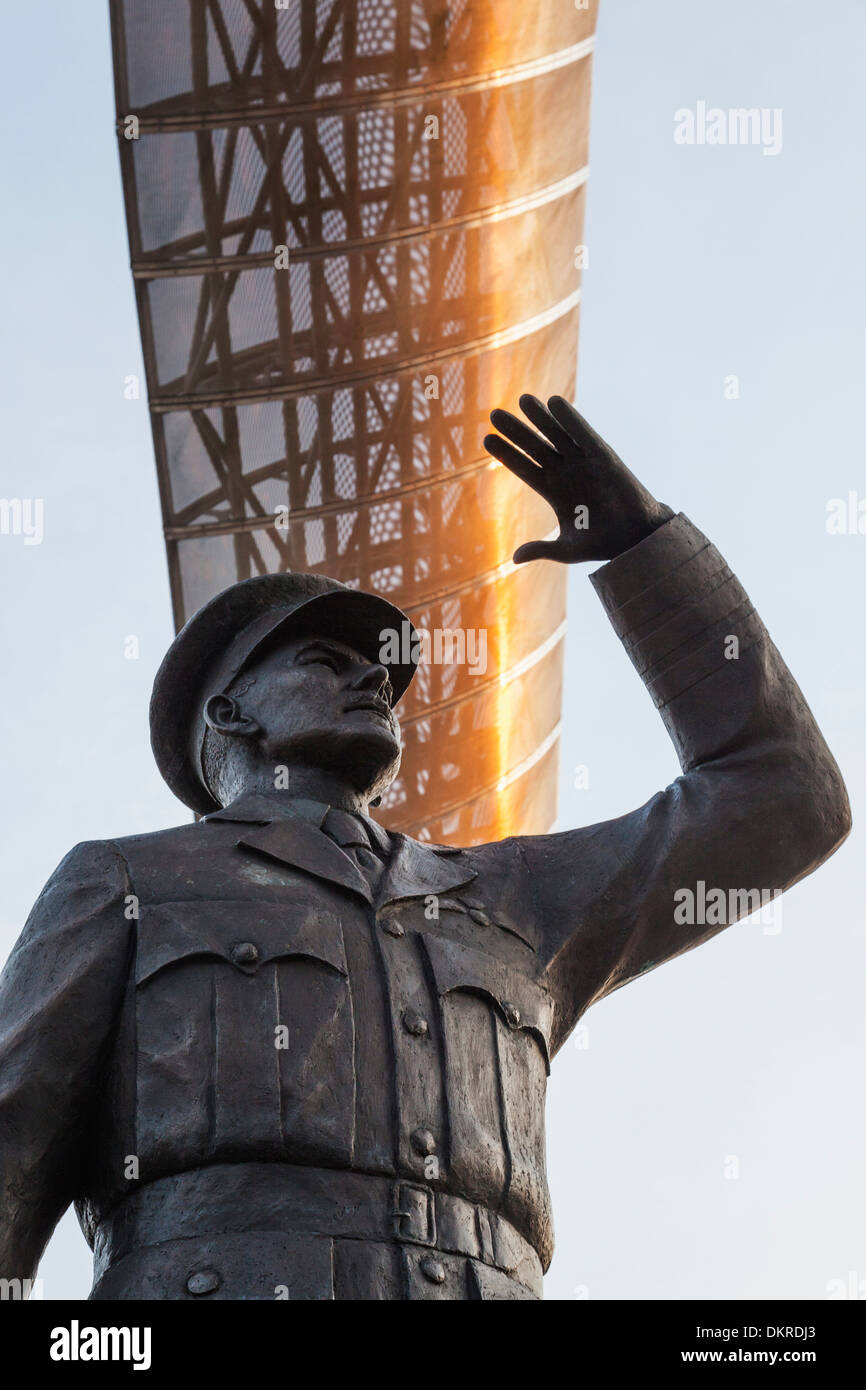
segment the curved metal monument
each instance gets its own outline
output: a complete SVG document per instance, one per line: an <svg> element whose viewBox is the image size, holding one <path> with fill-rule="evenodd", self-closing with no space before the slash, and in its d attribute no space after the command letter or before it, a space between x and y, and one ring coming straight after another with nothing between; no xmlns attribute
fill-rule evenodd
<svg viewBox="0 0 866 1390"><path fill-rule="evenodd" d="M386 825L462 845L548 829L555 816L566 570L556 565L512 566L514 545L551 527L550 509L484 454L481 443L492 405L512 406L521 389L574 395L582 228L587 165L591 51L597 0L586 9L503 0L306 0L111 0L119 143L176 624L236 579L284 569L320 572L389 597L430 637L431 652L404 704L404 767L382 810Z"/></svg>

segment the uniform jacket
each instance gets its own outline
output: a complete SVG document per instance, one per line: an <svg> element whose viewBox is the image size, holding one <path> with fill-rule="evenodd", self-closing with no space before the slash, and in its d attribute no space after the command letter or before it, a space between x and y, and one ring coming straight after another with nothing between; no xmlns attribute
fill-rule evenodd
<svg viewBox="0 0 866 1390"><path fill-rule="evenodd" d="M737 581L702 534L680 515L591 576L615 629L658 707L681 761L683 775L639 809L611 821L561 833L513 838L467 850L431 846L391 833L389 863L374 896L350 861L308 815L274 813L271 799L244 798L198 824L75 847L50 879L6 965L0 994L0 1276L31 1278L55 1222L73 1200L95 1252L103 1297L271 1297L282 1276L291 1297L489 1297L536 1296L554 1241L545 1171L544 1104L549 1063L592 1002L713 935L721 925L677 921L675 893L700 881L723 890L782 890L818 866L844 839L850 820L839 772L796 685ZM358 1239L309 1244L302 1211L315 1211L355 1176L367 1174L376 1192L396 1194L393 1240L371 1240L369 1261ZM282 1164L303 1170L311 1185L277 1258L269 1246L267 1206L245 1184L278 1182ZM165 1268L142 1269L136 1243L177 1237L180 1254ZM427 1231L439 1201L441 1230L470 1212L476 1246ZM218 1229L208 1219L212 1176L239 1189L221 1189ZM428 1201L420 1234L399 1204ZM122 1214L135 1208L138 1235L121 1238ZM492 1247L510 1243L512 1262ZM505 1269L518 1283L495 1282Z"/></svg>

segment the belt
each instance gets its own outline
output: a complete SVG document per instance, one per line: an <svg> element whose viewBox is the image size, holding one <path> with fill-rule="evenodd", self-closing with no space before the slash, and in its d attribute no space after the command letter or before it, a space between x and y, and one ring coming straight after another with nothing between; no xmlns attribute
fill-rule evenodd
<svg viewBox="0 0 866 1390"><path fill-rule="evenodd" d="M252 1231L281 1231L291 1235L393 1241L468 1256L503 1271L540 1292L543 1267L538 1253L510 1222L487 1207L419 1183L370 1174L277 1163L214 1165L154 1180L135 1190L100 1221L94 1237L95 1274L97 1281L111 1265L133 1251L162 1242Z"/></svg>

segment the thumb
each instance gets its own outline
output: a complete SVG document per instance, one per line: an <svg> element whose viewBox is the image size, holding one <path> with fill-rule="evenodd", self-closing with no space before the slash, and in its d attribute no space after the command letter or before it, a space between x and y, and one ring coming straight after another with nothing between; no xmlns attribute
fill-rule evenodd
<svg viewBox="0 0 866 1390"><path fill-rule="evenodd" d="M513 563L518 564L537 559L559 559L559 546L557 541L533 541L519 546L513 555Z"/></svg>

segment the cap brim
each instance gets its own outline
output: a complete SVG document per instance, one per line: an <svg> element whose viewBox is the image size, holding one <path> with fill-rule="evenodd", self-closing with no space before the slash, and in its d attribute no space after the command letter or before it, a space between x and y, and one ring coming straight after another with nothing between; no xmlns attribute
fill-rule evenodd
<svg viewBox="0 0 866 1390"><path fill-rule="evenodd" d="M418 664L419 644L413 640L414 627L404 613L379 596L357 591L348 590L328 593L310 598L281 620L251 648L238 670L243 670L273 642L303 635L326 635L352 648L373 663L380 663L388 670L396 704L408 688Z"/></svg>

